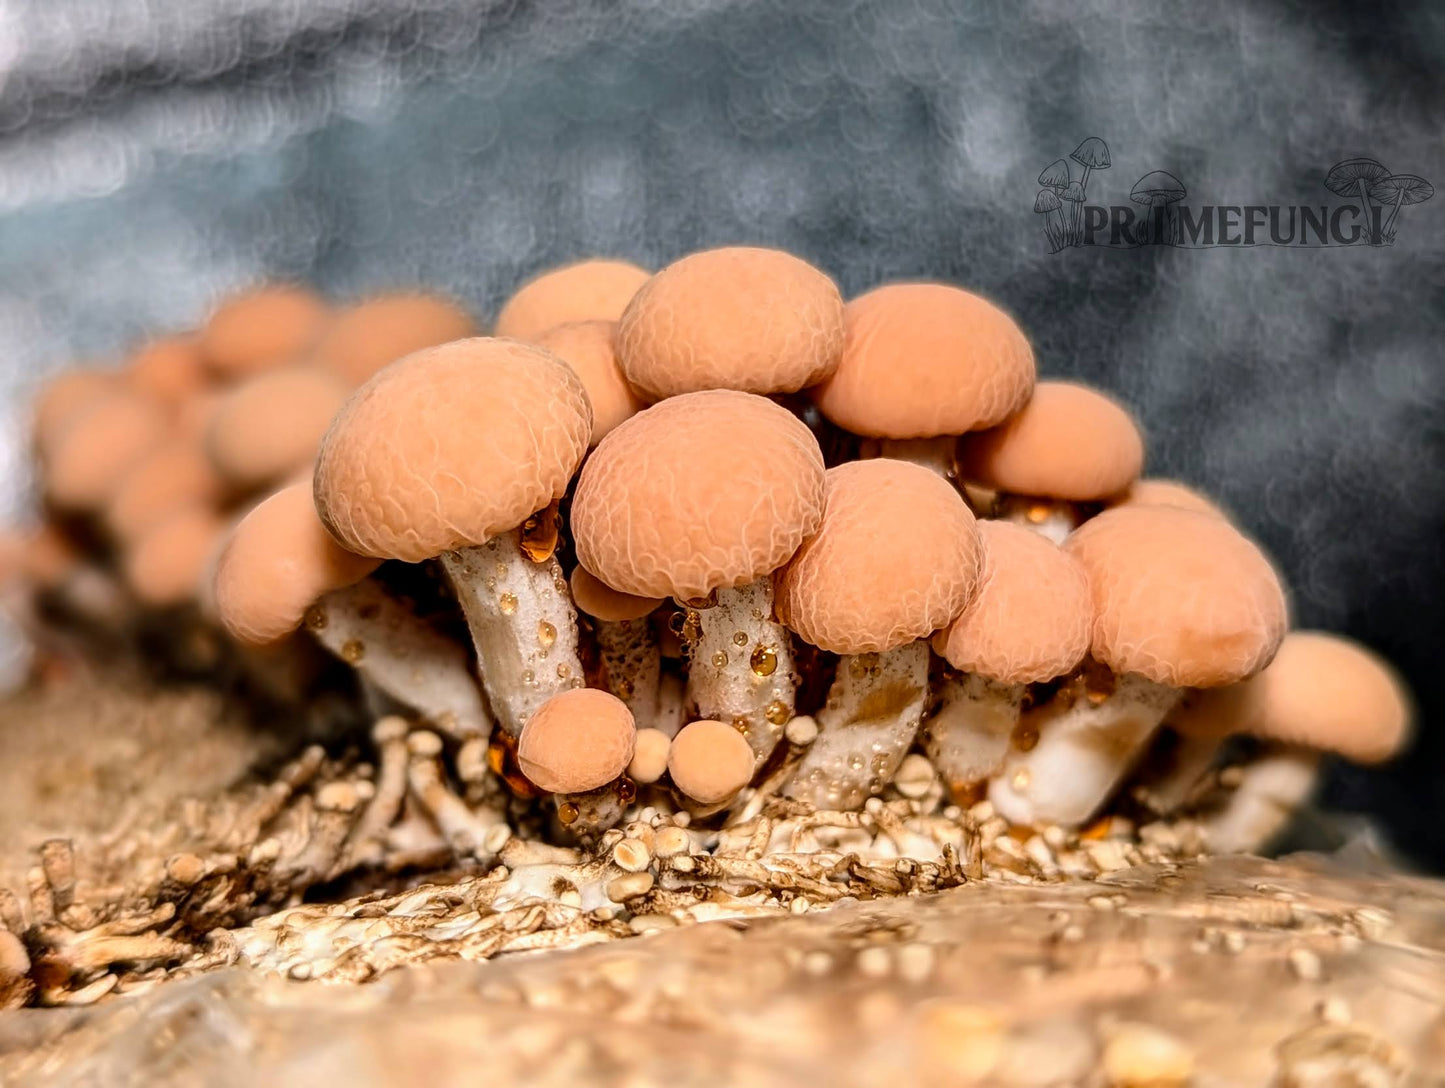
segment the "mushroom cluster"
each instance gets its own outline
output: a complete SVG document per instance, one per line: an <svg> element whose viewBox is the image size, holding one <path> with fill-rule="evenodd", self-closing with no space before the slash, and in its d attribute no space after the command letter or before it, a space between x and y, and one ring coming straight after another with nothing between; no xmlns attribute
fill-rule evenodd
<svg viewBox="0 0 1445 1088"><path fill-rule="evenodd" d="M1073 381L1039 380L1029 339L1003 308L965 289L936 283L887 284L846 302L826 273L780 250L728 247L691 254L653 274L623 261L588 260L538 276L506 303L489 338L456 305L435 296L394 294L338 310L300 289L271 287L225 302L198 334L148 344L120 372L75 371L50 383L37 406L35 438L48 521L13 559L44 600L113 631L148 615L215 636L222 655L302 703L345 679L366 714L398 714L434 732L457 766L487 766L520 803L541 803L559 837L590 843L644 803L716 821L765 795L801 811L860 809L893 790L941 807L985 804L1011 824L1078 830L1112 811L1195 812L1215 849L1258 849L1306 797L1319 750L1367 762L1391 757L1409 736L1409 699L1395 673L1366 650L1332 635L1290 632L1286 593L1270 561L1217 504L1181 483L1143 478L1144 440L1132 415L1110 395ZM1075 152L1085 172L1109 167L1106 148Z"/></svg>

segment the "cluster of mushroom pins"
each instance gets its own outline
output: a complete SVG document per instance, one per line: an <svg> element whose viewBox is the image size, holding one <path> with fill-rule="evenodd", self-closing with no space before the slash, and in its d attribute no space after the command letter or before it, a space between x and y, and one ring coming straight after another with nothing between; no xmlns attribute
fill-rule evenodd
<svg viewBox="0 0 1445 1088"><path fill-rule="evenodd" d="M688 255L654 274L622 261L588 260L536 277L511 299L486 337L447 299L391 295L336 312L300 288L268 287L226 302L199 333L150 346L124 373L75 372L42 399L36 439L49 506L103 527L133 596L152 608L190 607L270 665L316 643L351 668L371 705L426 725L457 760L483 758L516 794L545 799L556 835L588 843L645 803L719 819L765 782L783 799L819 810L859 809L905 774L937 780L946 804L987 803L1011 825L1085 827L1125 793L1161 817L1188 808L1236 734L1253 738L1251 758L1226 801L1200 820L1212 850L1259 849L1306 798L1322 751L1369 763L1391 757L1409 737L1411 700L1391 668L1368 650L1328 633L1291 631L1287 594L1269 560L1217 504L1180 482L1142 478L1144 442L1132 415L1107 394L1071 381L1038 380L1031 343L1007 312L973 292L932 282L883 285L846 302L824 272L783 251L732 246ZM94 564L67 565L64 585L80 601L96 597Z"/></svg>

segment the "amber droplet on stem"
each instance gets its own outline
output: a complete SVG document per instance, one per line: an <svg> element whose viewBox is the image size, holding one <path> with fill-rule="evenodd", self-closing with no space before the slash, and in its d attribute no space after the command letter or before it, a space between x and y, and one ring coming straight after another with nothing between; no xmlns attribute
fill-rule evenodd
<svg viewBox="0 0 1445 1088"><path fill-rule="evenodd" d="M539 620L537 627L537 634L539 645L545 649L550 647L555 643L557 635L556 627L551 623L545 620Z"/></svg>
<svg viewBox="0 0 1445 1088"><path fill-rule="evenodd" d="M564 802L557 807L559 821L564 825L570 825L576 821L580 813L577 805L571 802Z"/></svg>
<svg viewBox="0 0 1445 1088"><path fill-rule="evenodd" d="M534 563L546 562L556 551L560 536L560 519L556 501L527 519L519 529L519 545L524 555Z"/></svg>
<svg viewBox="0 0 1445 1088"><path fill-rule="evenodd" d="M776 670L778 661L776 652L770 647L760 644L754 648L750 658L750 667L755 674L761 677L771 676Z"/></svg>
<svg viewBox="0 0 1445 1088"><path fill-rule="evenodd" d="M630 779L625 776L617 780L616 787L617 795L620 801L625 804L631 803L635 799L637 791L635 783Z"/></svg>
<svg viewBox="0 0 1445 1088"><path fill-rule="evenodd" d="M306 610L304 617L304 623L307 628L314 631L323 630L327 624L327 616L325 610L319 605L313 605Z"/></svg>
<svg viewBox="0 0 1445 1088"><path fill-rule="evenodd" d="M505 615L510 616L516 612L518 605L518 601L515 595L509 592L501 594L498 602L501 612Z"/></svg>
<svg viewBox="0 0 1445 1088"><path fill-rule="evenodd" d="M514 795L526 799L532 799L541 796L541 791L522 775L516 756L516 741L502 730L498 729L493 732L486 754L486 761L489 768L508 788Z"/></svg>
<svg viewBox="0 0 1445 1088"><path fill-rule="evenodd" d="M773 725L785 725L790 719L792 715L788 706L779 700L772 700L765 709L766 720Z"/></svg>
<svg viewBox="0 0 1445 1088"><path fill-rule="evenodd" d="M365 646L360 640L352 639L343 643L340 653L342 658L349 664L358 664L365 656Z"/></svg>

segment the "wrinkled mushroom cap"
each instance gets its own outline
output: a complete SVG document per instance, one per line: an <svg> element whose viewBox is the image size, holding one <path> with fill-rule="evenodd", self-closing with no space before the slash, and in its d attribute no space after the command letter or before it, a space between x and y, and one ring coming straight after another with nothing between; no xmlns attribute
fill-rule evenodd
<svg viewBox="0 0 1445 1088"><path fill-rule="evenodd" d="M578 561L611 587L637 596L691 598L753 582L782 566L821 522L824 500L824 460L814 436L796 417L768 399L740 392L718 390L688 394L663 401L620 424L595 450L583 468L571 509Z"/></svg>
<svg viewBox="0 0 1445 1088"><path fill-rule="evenodd" d="M931 283L885 285L850 301L845 308L846 337L841 361L834 375L811 392L821 412L836 425L863 436L898 439L952 435L995 425L1016 412L1027 400L1036 378L1032 347L1012 318L988 300L959 288Z"/></svg>
<svg viewBox="0 0 1445 1088"><path fill-rule="evenodd" d="M222 497L225 487L208 459L196 443L188 439L181 438L166 442L140 460L126 476L106 507L105 520L108 529L122 541L134 540L159 519L181 507L195 504L215 506Z"/></svg>
<svg viewBox="0 0 1445 1088"><path fill-rule="evenodd" d="M1160 478L1147 478L1134 481L1128 489L1111 501L1112 506L1131 506L1135 505L1175 507L1213 515L1229 521L1229 516L1223 508L1197 490L1178 481Z"/></svg>
<svg viewBox="0 0 1445 1088"><path fill-rule="evenodd" d="M619 321L616 340L619 363L628 381L652 400L708 389L732 389L761 394L793 392L823 380L837 368L844 338L843 302L835 284L823 273L801 259L778 250L750 247L726 247L691 254L662 269L638 291Z"/></svg>
<svg viewBox="0 0 1445 1088"><path fill-rule="evenodd" d="M1004 521L983 521L978 524L983 556L979 587L962 615L934 640L935 647L955 668L1009 685L1045 682L1071 672L1088 653L1093 616L1088 580L1078 562L1050 540L1026 528Z"/></svg>
<svg viewBox="0 0 1445 1088"><path fill-rule="evenodd" d="M136 540L124 557L124 571L127 582L142 604L158 608L179 605L197 598L210 557L225 527L220 517L208 507L197 505L178 510L154 525Z"/></svg>
<svg viewBox="0 0 1445 1088"><path fill-rule="evenodd" d="M547 271L524 284L503 307L497 318L495 336L531 340L558 324L595 320L617 321L637 291L649 278L650 272L630 262L605 259L590 259Z"/></svg>
<svg viewBox="0 0 1445 1088"><path fill-rule="evenodd" d="M285 478L312 463L325 433L350 392L346 383L334 374L309 366L279 368L250 378L224 393L212 412L205 436L205 446L218 473L240 488L258 488Z"/></svg>
<svg viewBox="0 0 1445 1088"><path fill-rule="evenodd" d="M322 521L342 545L358 554L420 562L452 549L478 545L515 526L562 495L587 450L593 417L582 383L566 364L542 349L511 340L472 338L421 350L383 369L349 398L324 439L315 469L315 498Z"/></svg>
<svg viewBox="0 0 1445 1088"><path fill-rule="evenodd" d="M594 419L591 442L594 446L619 424L644 408L646 404L628 384L618 365L613 342L616 323L609 321L589 321L564 324L548 330L536 337L536 343L556 355L569 365L582 381L593 409Z"/></svg>
<svg viewBox="0 0 1445 1088"><path fill-rule="evenodd" d="M1124 408L1103 393L1080 384L1060 381L1039 382L1030 400L1016 415L998 427L962 437L957 446L961 474L970 481L1004 492L1072 501L1097 501L1124 491L1137 477L1144 462L1144 441L1136 423Z"/></svg>
<svg viewBox="0 0 1445 1088"><path fill-rule="evenodd" d="M179 407L192 397L209 387L210 381L205 369L198 341L191 336L173 336L155 340L141 347L132 357L126 369L126 376L133 386L174 407Z"/></svg>
<svg viewBox="0 0 1445 1088"><path fill-rule="evenodd" d="M1220 517L1169 507L1129 506L1111 509L1086 522L1067 539L1064 547L1084 567L1095 609L1090 652L1117 674L1138 673L1155 682L1176 687L1213 687L1237 682L1259 671L1273 658L1288 625L1287 604L1278 576L1259 548Z"/></svg>
<svg viewBox="0 0 1445 1088"><path fill-rule="evenodd" d="M46 485L49 496L60 507L85 511L98 510L110 499L130 469L165 439L169 428L165 413L153 398L121 388L90 402L72 414L46 450Z"/></svg>
<svg viewBox="0 0 1445 1088"><path fill-rule="evenodd" d="M733 727L720 721L704 719L689 723L672 739L668 759L668 771L673 782L679 791L696 802L707 805L726 801L748 784L754 769L754 756L748 741Z"/></svg>
<svg viewBox="0 0 1445 1088"><path fill-rule="evenodd" d="M223 625L236 640L252 645L264 645L281 639L299 626L307 609L325 593L356 583L376 568L380 561L359 556L342 549L324 529L315 511L309 478L285 486L253 508L232 530L215 566L212 601Z"/></svg>
<svg viewBox="0 0 1445 1088"><path fill-rule="evenodd" d="M540 789L554 793L579 793L596 789L618 778L625 771L633 755L636 733L634 718L627 706L612 694L596 689L578 688L556 694L535 711L522 730L517 753L518 763L525 777Z"/></svg>
<svg viewBox="0 0 1445 1088"><path fill-rule="evenodd" d="M848 654L886 651L925 636L951 622L965 608L978 580L981 551L974 517L955 488L935 472L915 464L885 458L845 463L827 471L825 509L820 529L808 538L776 578L775 611L780 621L811 644L831 652Z"/></svg>
<svg viewBox="0 0 1445 1088"><path fill-rule="evenodd" d="M579 565L573 571L570 580L573 601L578 610L587 615L604 622L617 622L643 619L663 603L662 599L630 595L613 589Z"/></svg>
<svg viewBox="0 0 1445 1088"><path fill-rule="evenodd" d="M224 379L234 379L296 361L314 346L323 330L329 315L326 304L310 290L296 286L276 285L258 288L229 298L216 308L200 335L200 349L207 364L216 375Z"/></svg>
<svg viewBox="0 0 1445 1088"><path fill-rule="evenodd" d="M43 456L53 447L71 416L111 394L121 382L113 372L87 369L62 371L44 382L37 393L34 401L32 430L36 444Z"/></svg>
<svg viewBox="0 0 1445 1088"><path fill-rule="evenodd" d="M477 329L471 316L456 303L438 295L417 292L381 295L361 302L338 314L325 329L313 353L315 363L337 375L351 387L360 385L385 366L419 349L476 335Z"/></svg>

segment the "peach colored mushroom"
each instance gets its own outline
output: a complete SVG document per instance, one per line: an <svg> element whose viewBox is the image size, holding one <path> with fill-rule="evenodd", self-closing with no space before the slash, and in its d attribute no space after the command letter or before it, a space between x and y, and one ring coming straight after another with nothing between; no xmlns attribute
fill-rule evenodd
<svg viewBox="0 0 1445 1088"><path fill-rule="evenodd" d="M954 486L923 466L888 458L835 466L826 473L826 503L821 525L776 576L776 612L783 624L813 646L842 655L824 707L815 714L819 731L784 790L787 796L829 809L856 808L887 785L916 738L927 700L930 656L927 636L951 623L969 603L979 576L980 550L974 517Z"/></svg>
<svg viewBox="0 0 1445 1088"><path fill-rule="evenodd" d="M57 441L64 426L72 414L109 395L122 384L117 374L110 370L87 369L71 369L61 371L46 380L35 395L32 411L32 436L35 447L43 459Z"/></svg>
<svg viewBox="0 0 1445 1088"><path fill-rule="evenodd" d="M290 285L268 285L230 296L219 304L200 333L199 342L202 355L210 371L222 381L237 380L265 370L299 361L315 346L330 316L325 302L309 289Z"/></svg>
<svg viewBox="0 0 1445 1088"><path fill-rule="evenodd" d="M348 385L333 373L309 366L283 367L250 377L224 393L215 406L206 429L204 443L216 471L239 491L255 491L278 483L312 464L325 433L350 392Z"/></svg>
<svg viewBox="0 0 1445 1088"><path fill-rule="evenodd" d="M123 631L134 617L134 603L112 574L84 556L54 522L46 521L25 536L21 571L42 604L55 606L64 614L83 620L86 625L111 633Z"/></svg>
<svg viewBox="0 0 1445 1088"><path fill-rule="evenodd" d="M730 389L759 394L791 393L827 378L838 366L844 338L843 302L836 286L824 273L798 258L778 250L749 247L726 247L691 254L662 269L639 290L618 322L616 337L618 361L628 382L652 401L707 389Z"/></svg>
<svg viewBox="0 0 1445 1088"><path fill-rule="evenodd" d="M198 444L188 438L174 438L159 446L140 460L126 475L106 506L104 513L105 524L110 533L122 542L134 540L150 526L166 515L183 506L200 504L218 507L226 492L223 482Z"/></svg>
<svg viewBox="0 0 1445 1088"><path fill-rule="evenodd" d="M622 423L592 453L581 473L571 508L578 561L607 585L638 597L675 597L684 607L684 632L690 655L687 695L699 714L733 723L744 731L760 763L771 752L793 711L795 685L788 634L773 618L772 575L821 524L825 473L820 449L809 430L786 410L763 397L721 390L686 394L665 400Z"/></svg>
<svg viewBox="0 0 1445 1088"><path fill-rule="evenodd" d="M543 349L509 340L475 338L424 349L383 369L349 398L324 440L315 470L315 499L323 524L344 547L359 554L415 563L438 557L453 586L470 629L488 702L502 729L514 739L535 710L555 694L582 684L575 611L555 552L558 526L547 507L561 497L586 452L593 418L582 383L567 365Z"/></svg>
<svg viewBox="0 0 1445 1088"><path fill-rule="evenodd" d="M625 703L640 726L651 727L658 722L661 661L658 641L648 617L663 603L661 599L635 596L612 590L580 565L574 569L570 581L573 600L579 612L590 617L599 655L606 672L608 689Z"/></svg>
<svg viewBox="0 0 1445 1088"><path fill-rule="evenodd" d="M1032 347L1015 321L994 303L963 289L935 283L906 283L881 286L848 302L845 312L846 335L841 362L833 376L809 392L820 410L835 425L874 441L877 454L924 464L945 476L953 476L953 436L999 424L1024 406L1034 386L1036 369Z"/></svg>
<svg viewBox="0 0 1445 1088"><path fill-rule="evenodd" d="M210 387L211 381L205 369L198 341L194 336L170 336L151 341L136 351L125 367L124 375L130 384L174 409L178 409L193 397Z"/></svg>
<svg viewBox="0 0 1445 1088"><path fill-rule="evenodd" d="M946 678L938 692L938 712L924 724L924 749L954 796L959 796L1000 772L1019 723L1027 685L1052 681L1077 669L1088 651L1093 617L1088 581L1078 561L1043 536L1005 521L983 521L977 526L982 545L982 568L978 589L968 606L949 628L934 636L934 647L961 675Z"/></svg>
<svg viewBox="0 0 1445 1088"><path fill-rule="evenodd" d="M340 547L324 529L316 512L309 478L282 488L258 504L233 528L215 564L212 590L215 612L228 632L244 645L262 647L275 644L303 626L323 647L353 667L360 677L391 698L417 711L443 732L462 739L488 736L492 723L478 691L465 650L435 630L370 577L380 560L358 556Z"/></svg>
<svg viewBox="0 0 1445 1088"><path fill-rule="evenodd" d="M559 324L594 320L617 321L636 292L651 276L647 270L626 261L595 258L577 262L546 271L523 284L505 304L497 317L495 336L531 340Z"/></svg>
<svg viewBox="0 0 1445 1088"><path fill-rule="evenodd" d="M654 728L638 728L636 735L634 751L626 773L637 784L646 785L656 782L666 773L672 738L667 732ZM752 761L751 750L749 750L749 769Z"/></svg>
<svg viewBox="0 0 1445 1088"><path fill-rule="evenodd" d="M1229 515L1219 504L1196 489L1178 481L1160 478L1144 478L1136 481L1121 494L1110 500L1109 506L1141 505L1170 506L1212 514L1230 521Z"/></svg>
<svg viewBox="0 0 1445 1088"><path fill-rule="evenodd" d="M993 515L1019 521L1059 542L1084 519L1080 504L1100 504L1128 488L1138 477L1145 456L1141 431L1127 410L1105 394L1079 383L1060 381L1040 381L1028 403L1002 425L960 438L957 454L960 476L997 492Z"/></svg>
<svg viewBox="0 0 1445 1088"><path fill-rule="evenodd" d="M748 740L734 726L715 720L706 719L689 722L671 741L668 758L668 773L675 787L700 815L726 807L749 782L753 772L753 750Z"/></svg>
<svg viewBox="0 0 1445 1088"><path fill-rule="evenodd" d="M119 387L73 411L42 450L45 470L45 488L48 496L59 508L86 513L99 511L112 497L129 471L167 438L170 426L165 413L151 397Z"/></svg>
<svg viewBox="0 0 1445 1088"><path fill-rule="evenodd" d="M582 381L593 407L594 421L591 445L595 445L619 424L645 407L645 403L625 380L619 367L614 347L615 321L587 321L559 325L538 335L535 342L555 354L570 366Z"/></svg>
<svg viewBox="0 0 1445 1088"><path fill-rule="evenodd" d="M1079 825L1109 797L1185 688L1218 687L1244 680L1269 664L1280 644L1288 622L1286 597L1275 572L1259 548L1221 518L1171 507L1134 506L1105 511L1069 536L1064 549L1082 565L1088 579L1094 614L1090 648L1093 659L1113 672L1113 692L1061 692L1039 725L1037 742L1027 749L1013 747L1000 775L991 783L989 797L1000 814L1013 823Z"/></svg>
<svg viewBox="0 0 1445 1088"><path fill-rule="evenodd" d="M518 763L525 777L539 788L554 794L558 819L570 836L589 840L614 825L622 814L627 794L615 785L632 761L637 733L633 716L624 703L611 694L595 689L582 688L559 692L540 706L522 729L517 752Z"/></svg>
<svg viewBox="0 0 1445 1088"><path fill-rule="evenodd" d="M353 388L365 382L386 365L423 348L475 336L478 330L472 317L454 301L436 294L410 292L379 295L361 302L339 313L326 328L312 354L314 364L337 375Z"/></svg>
<svg viewBox="0 0 1445 1088"><path fill-rule="evenodd" d="M126 550L123 561L126 582L141 604L154 608L170 608L197 601L208 561L226 525L213 509L201 504L191 504L178 509L158 520L141 532Z"/></svg>

